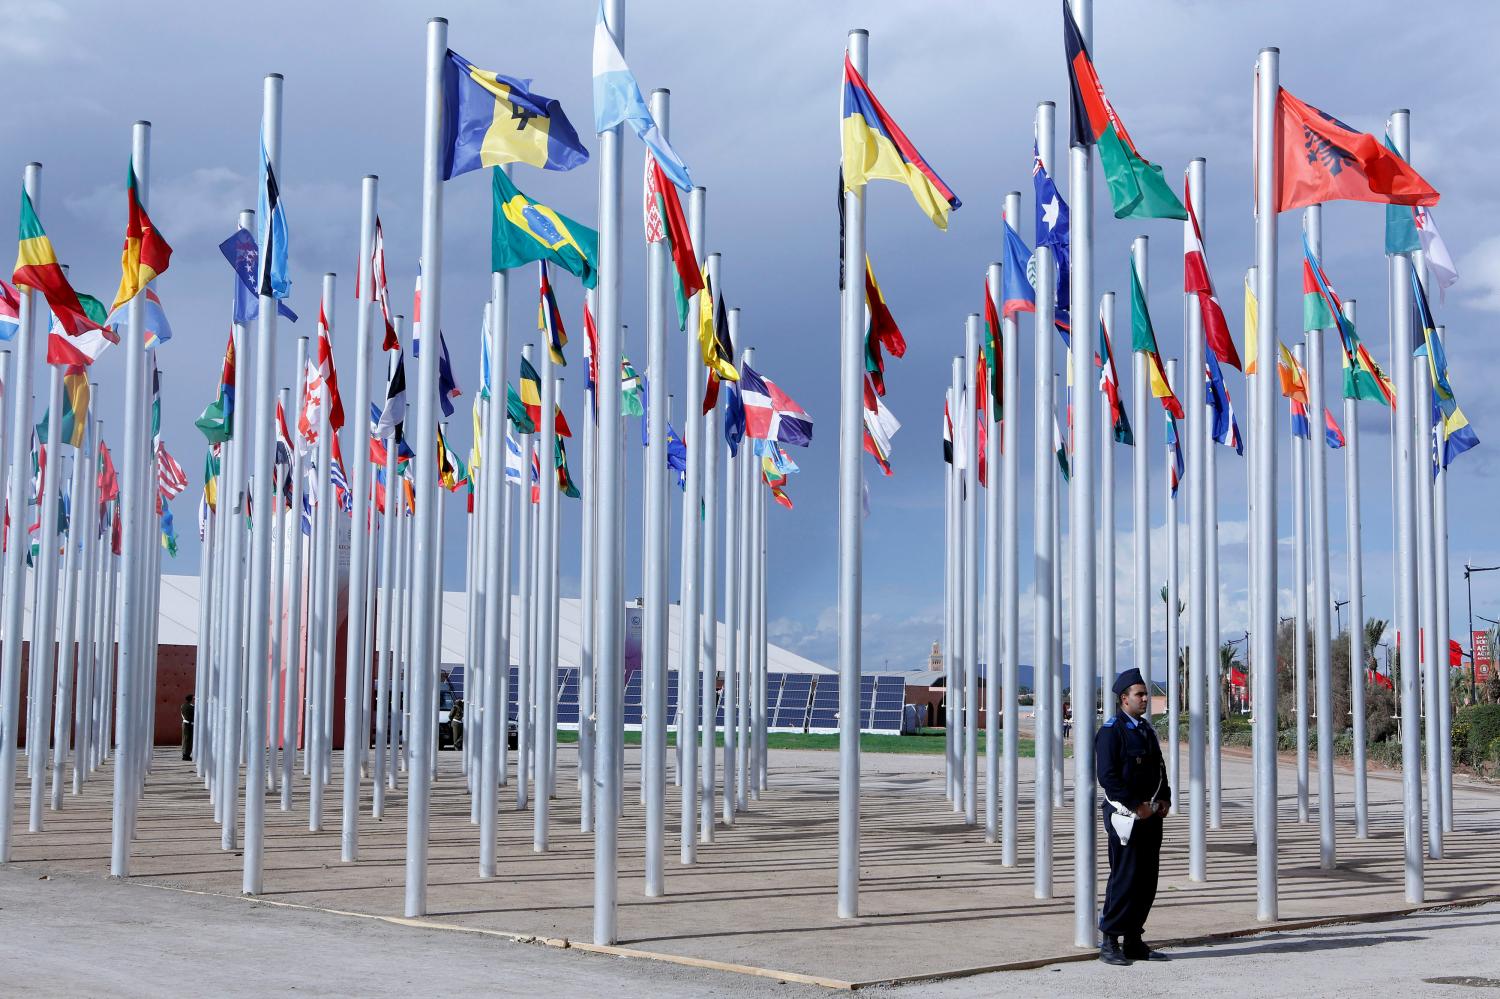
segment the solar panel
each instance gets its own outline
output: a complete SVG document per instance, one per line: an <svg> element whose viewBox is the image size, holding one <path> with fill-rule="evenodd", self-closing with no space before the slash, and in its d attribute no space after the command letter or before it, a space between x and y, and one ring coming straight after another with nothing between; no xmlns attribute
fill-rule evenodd
<svg viewBox="0 0 1500 999"><path fill-rule="evenodd" d="M800 731L805 729L807 722L807 711L811 700L813 681L812 676L804 674L775 674L782 678L782 685L776 704L776 710L769 723L769 727Z"/></svg>

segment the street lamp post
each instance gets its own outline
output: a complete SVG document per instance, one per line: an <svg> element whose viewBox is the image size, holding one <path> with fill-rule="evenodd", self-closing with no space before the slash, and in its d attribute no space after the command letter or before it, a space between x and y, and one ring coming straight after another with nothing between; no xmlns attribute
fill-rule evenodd
<svg viewBox="0 0 1500 999"><path fill-rule="evenodd" d="M1477 666L1473 643L1473 620L1475 616L1473 612L1472 601L1472 573L1500 570L1500 566L1482 567L1472 566L1467 560L1464 567L1464 578L1466 585L1469 621L1470 655L1471 674L1470 679L1470 703L1477 703Z"/></svg>

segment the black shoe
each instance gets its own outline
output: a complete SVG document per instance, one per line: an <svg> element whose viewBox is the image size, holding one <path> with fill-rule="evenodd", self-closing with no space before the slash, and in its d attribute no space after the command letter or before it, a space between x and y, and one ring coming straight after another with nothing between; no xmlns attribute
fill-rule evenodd
<svg viewBox="0 0 1500 999"><path fill-rule="evenodd" d="M1137 960L1162 962L1169 961L1170 957L1164 953L1153 949L1141 939L1137 938L1133 940L1127 939L1121 949L1124 956L1133 961Z"/></svg>
<svg viewBox="0 0 1500 999"><path fill-rule="evenodd" d="M1128 966L1133 962L1122 949L1117 938L1105 937L1100 947L1099 954L1099 960L1103 963L1113 966Z"/></svg>

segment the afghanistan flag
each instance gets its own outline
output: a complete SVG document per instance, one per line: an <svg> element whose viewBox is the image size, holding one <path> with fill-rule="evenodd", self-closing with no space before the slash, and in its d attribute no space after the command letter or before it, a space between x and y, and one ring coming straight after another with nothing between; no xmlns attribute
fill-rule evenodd
<svg viewBox="0 0 1500 999"><path fill-rule="evenodd" d="M500 271L538 260L546 260L557 264L580 278L586 287L593 288L597 282L598 236L597 232L531 199L518 190L499 167L492 169L492 271Z"/></svg>
<svg viewBox="0 0 1500 999"><path fill-rule="evenodd" d="M122 276L112 311L131 299L153 280L167 269L172 250L157 230L139 200L138 185L132 162L127 169L127 186L128 218L121 258Z"/></svg>
<svg viewBox="0 0 1500 999"><path fill-rule="evenodd" d="M648 155L645 173L645 235L648 243L666 242L673 264L673 284L680 329L685 329L689 304L693 295L703 288L703 278L698 266L691 237L675 185L667 178L654 155Z"/></svg>
<svg viewBox="0 0 1500 999"><path fill-rule="evenodd" d="M1132 350L1147 354L1151 394L1162 401L1163 407L1178 419L1184 418L1184 412L1171 387L1159 352L1143 289L1133 265L1131 271L1132 307Z"/></svg>
<svg viewBox="0 0 1500 999"><path fill-rule="evenodd" d="M77 337L99 329L102 323L89 315L59 264L53 247L42 226L29 196L23 188L20 209L18 255L12 280L18 286L31 288L41 292L66 335Z"/></svg>
<svg viewBox="0 0 1500 999"><path fill-rule="evenodd" d="M1104 92L1096 73L1088 50L1066 0L1063 0L1065 52L1068 64L1071 95L1071 145L1085 147L1097 145L1116 217L1187 219L1186 210L1167 184L1161 167L1150 163L1141 156Z"/></svg>

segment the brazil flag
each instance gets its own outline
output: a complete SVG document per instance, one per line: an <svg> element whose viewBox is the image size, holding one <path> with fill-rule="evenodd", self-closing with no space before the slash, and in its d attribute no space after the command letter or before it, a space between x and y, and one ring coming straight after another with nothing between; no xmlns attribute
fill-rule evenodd
<svg viewBox="0 0 1500 999"><path fill-rule="evenodd" d="M586 288L593 288L597 284L598 232L530 199L517 189L500 168L493 168L492 270L500 271L538 260L548 260L578 276Z"/></svg>

